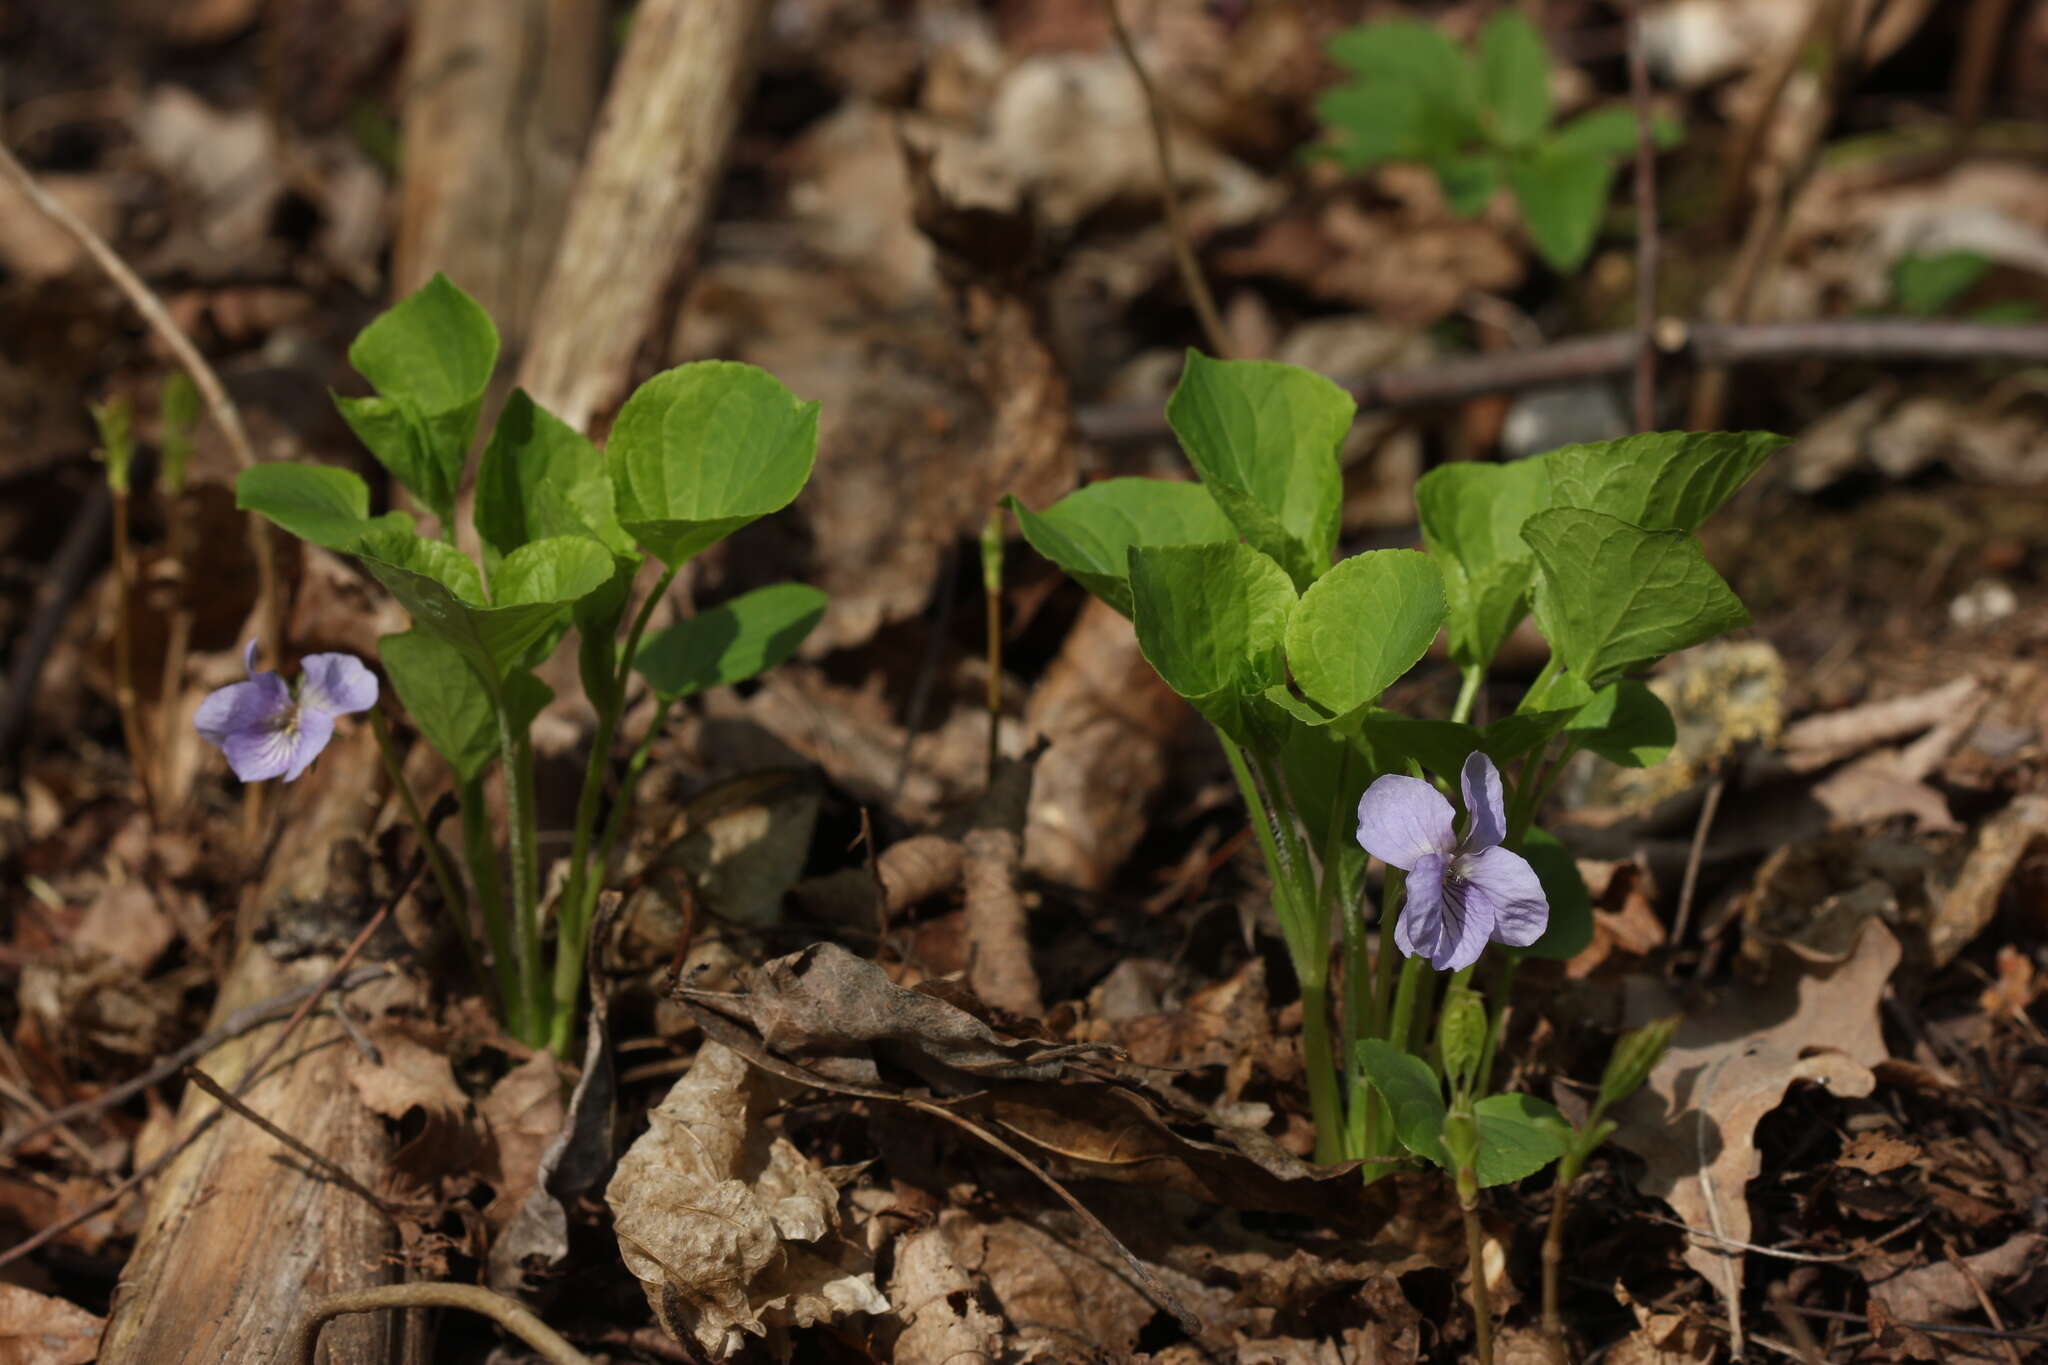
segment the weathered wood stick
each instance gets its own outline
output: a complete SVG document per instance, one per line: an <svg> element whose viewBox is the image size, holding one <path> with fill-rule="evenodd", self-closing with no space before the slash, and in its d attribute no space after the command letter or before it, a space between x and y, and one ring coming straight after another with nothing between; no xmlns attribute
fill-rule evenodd
<svg viewBox="0 0 2048 1365"><path fill-rule="evenodd" d="M392 286L394 296L408 294L444 270L494 318L509 352L522 344L556 247L600 96L606 8L583 0L502 0L488 5L466 0L419 0L414 9L404 85L405 152Z"/></svg>
<svg viewBox="0 0 2048 1365"><path fill-rule="evenodd" d="M666 317L700 230L711 213L732 136L755 75L757 51L771 6L756 0L645 0L635 11L628 43L606 98L590 155L575 188L567 225L535 317L531 344L520 370L520 382L537 402L579 430L625 396L643 346L665 340Z"/></svg>
<svg viewBox="0 0 2048 1365"><path fill-rule="evenodd" d="M395 1233L384 1214L300 1162L268 1134L231 1116L213 1125L171 1163L152 1192L143 1232L118 1287L99 1359L105 1365L273 1365L310 1307L333 1294L390 1282ZM264 879L260 900L273 935L247 933L215 1007L216 1018L327 976L337 960L328 951L282 959L272 945L352 930L373 910L355 853L375 814L376 752L366 729L334 744L292 794L284 817L293 831ZM348 1042L332 1016L317 1012L306 1018L286 1049L244 1097L277 1124L352 1171L379 1171L391 1154L384 1122L361 1103L345 1076ZM383 1365L395 1359L400 1320L386 1315L351 1318L328 1334L328 1358L337 1365ZM209 1053L202 1066L232 1084L266 1051L281 1022L235 1037ZM218 1105L195 1087L185 1093L178 1130L186 1134ZM355 999L375 1010L412 988L396 979L367 986Z"/></svg>

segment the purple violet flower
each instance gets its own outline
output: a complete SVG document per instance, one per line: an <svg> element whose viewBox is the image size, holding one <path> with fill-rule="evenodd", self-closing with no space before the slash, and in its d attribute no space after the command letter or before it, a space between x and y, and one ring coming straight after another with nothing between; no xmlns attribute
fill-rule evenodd
<svg viewBox="0 0 2048 1365"><path fill-rule="evenodd" d="M1536 871L1522 856L1499 846L1506 834L1506 813L1502 781L1492 760L1477 750L1465 762L1460 780L1471 825L1461 841L1456 834L1454 808L1430 783L1410 776L1380 776L1359 800L1357 840L1368 853L1408 873L1405 904L1395 928L1395 943L1404 955L1426 957L1437 970L1458 970L1474 963L1489 940L1521 948L1536 942L1548 924L1548 902Z"/></svg>
<svg viewBox="0 0 2048 1365"><path fill-rule="evenodd" d="M221 750L238 777L245 783L279 777L289 783L301 775L332 738L335 716L363 711L376 704L380 689L375 674L357 657L339 652L304 657L295 696L277 672L255 670L257 642L252 640L244 651L249 680L217 689L202 701L194 716L200 736Z"/></svg>

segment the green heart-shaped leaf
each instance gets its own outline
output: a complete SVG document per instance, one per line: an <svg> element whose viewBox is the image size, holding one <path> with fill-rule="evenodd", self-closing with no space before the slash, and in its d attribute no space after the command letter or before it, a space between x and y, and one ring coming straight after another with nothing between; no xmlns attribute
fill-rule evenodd
<svg viewBox="0 0 2048 1365"><path fill-rule="evenodd" d="M1605 686L1569 720L1564 729L1578 745L1620 766L1642 768L1667 759L1676 740L1675 721L1663 701L1643 683L1632 679L1623 679Z"/></svg>
<svg viewBox="0 0 2048 1365"><path fill-rule="evenodd" d="M1336 454L1355 414L1355 402L1340 386L1310 370L1273 362L1212 360L1191 349L1182 378L1167 406L1168 422L1219 507L1249 543L1278 562L1301 589L1328 569L1336 541L1341 480Z"/></svg>
<svg viewBox="0 0 2048 1365"><path fill-rule="evenodd" d="M1527 517L1551 505L1548 472L1542 460L1523 460L1502 464L1463 462L1439 466L1417 482L1416 499L1424 540L1443 573L1447 613L1447 639L1452 659L1462 668L1487 666L1526 611L1535 573L1533 557L1519 532Z"/></svg>
<svg viewBox="0 0 2048 1365"><path fill-rule="evenodd" d="M1518 200L1529 235L1543 259L1561 274L1575 272L1588 256L1607 205L1614 171L1611 157L1560 151L1553 146L1512 164L1508 178Z"/></svg>
<svg viewBox="0 0 2048 1365"><path fill-rule="evenodd" d="M1549 919L1544 933L1536 943L1520 951L1527 956L1547 960L1565 960L1577 955L1591 942L1594 929L1592 899L1569 851L1547 832L1533 827L1524 837L1519 852L1531 864L1543 886L1549 906Z"/></svg>
<svg viewBox="0 0 2048 1365"><path fill-rule="evenodd" d="M1137 637L1144 655L1165 682L1227 732L1243 741L1248 734L1245 702L1284 681L1283 643L1288 616L1297 599L1286 573L1268 557L1240 542L1203 545L1131 548L1127 551Z"/></svg>
<svg viewBox="0 0 2048 1365"><path fill-rule="evenodd" d="M1360 554L1342 561L1308 587L1289 619L1286 638L1288 664L1307 698L1341 717L1371 703L1422 657L1446 617L1442 574L1427 555L1410 550L1383 550Z"/></svg>
<svg viewBox="0 0 2048 1365"><path fill-rule="evenodd" d="M1526 1094L1500 1093L1487 1096L1473 1106L1481 1140L1474 1168L1479 1186L1486 1188L1508 1183L1533 1175L1565 1154L1570 1127L1554 1106Z"/></svg>
<svg viewBox="0 0 2048 1365"><path fill-rule="evenodd" d="M809 477L816 453L818 404L800 401L767 371L735 362L701 361L664 371L640 386L621 408L605 449L620 523L668 567L677 567L718 540L792 502Z"/></svg>
<svg viewBox="0 0 2048 1365"><path fill-rule="evenodd" d="M507 400L481 461L477 477L475 515L478 532L493 557L508 555L529 542L553 536L578 535L597 540L616 555L632 556L635 544L619 524L604 458L587 438L533 402L523 390L515 389Z"/></svg>
<svg viewBox="0 0 2048 1365"><path fill-rule="evenodd" d="M369 491L363 480L351 471L318 465L266 461L243 470L236 480L237 509L257 512L290 533L328 550L342 550L364 535L377 531L412 532L412 518L396 510L375 518L368 515Z"/></svg>
<svg viewBox="0 0 2048 1365"><path fill-rule="evenodd" d="M465 783L476 777L501 752L501 736L489 686L458 647L421 629L381 637L379 657L408 716ZM526 669L513 669L502 680L513 732L522 732L553 697L552 690Z"/></svg>
<svg viewBox="0 0 2048 1365"><path fill-rule="evenodd" d="M1479 55L1482 100L1492 119L1495 135L1510 147L1529 145L1549 127L1552 110L1547 49L1537 28L1518 9L1498 10L1479 34Z"/></svg>
<svg viewBox="0 0 2048 1365"><path fill-rule="evenodd" d="M1013 497L1006 499L1029 543L1089 591L1128 618L1132 611L1127 555L1130 547L1232 542L1238 533L1200 483L1139 478L1116 478L1089 484L1067 495L1041 513L1031 511Z"/></svg>
<svg viewBox="0 0 2048 1365"><path fill-rule="evenodd" d="M1601 512L1649 531L1695 531L1759 470L1768 457L1788 443L1786 438L1767 432L1648 432L1611 441L1563 447L1541 457L1551 485L1551 505Z"/></svg>
<svg viewBox="0 0 2048 1365"><path fill-rule="evenodd" d="M1534 607L1539 626L1568 666L1587 686L1597 689L1621 673L1749 623L1748 612L1706 560L1694 538L1684 531L1646 531L1609 515L1566 506L1532 516L1522 529L1542 571Z"/></svg>
<svg viewBox="0 0 2048 1365"><path fill-rule="evenodd" d="M828 601L826 594L804 584L784 583L756 589L651 636L643 643L634 666L661 698L673 700L752 678L790 658L824 614Z"/></svg>

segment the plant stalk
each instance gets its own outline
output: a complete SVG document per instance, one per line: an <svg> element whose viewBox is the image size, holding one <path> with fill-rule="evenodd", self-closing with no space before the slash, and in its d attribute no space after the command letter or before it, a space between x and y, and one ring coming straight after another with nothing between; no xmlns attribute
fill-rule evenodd
<svg viewBox="0 0 2048 1365"><path fill-rule="evenodd" d="M526 1003L522 1041L540 1045L549 1037L549 1005L541 963L541 926L539 920L539 870L532 748L530 734L515 733L501 694L495 698L508 801L508 841L512 871L512 911L521 999Z"/></svg>
<svg viewBox="0 0 2048 1365"><path fill-rule="evenodd" d="M1476 1173L1468 1166L1458 1172L1459 1197L1466 1238L1470 1276L1470 1301L1474 1324L1476 1357L1480 1365L1492 1365L1493 1357L1491 1312L1484 1267L1484 1238L1477 1207Z"/></svg>
<svg viewBox="0 0 2048 1365"><path fill-rule="evenodd" d="M513 937L510 928L497 850L491 834L484 780L479 776L464 782L458 794L463 854L477 898L486 937L492 953L492 966L508 1029L518 1036L524 1036L525 1005L520 990Z"/></svg>
<svg viewBox="0 0 2048 1365"><path fill-rule="evenodd" d="M1473 664L1463 670L1460 690L1449 718L1455 723L1464 723L1468 721L1484 681L1486 671L1483 665Z"/></svg>
<svg viewBox="0 0 2048 1365"><path fill-rule="evenodd" d="M111 530L117 586L114 641L115 696L124 741L151 825L156 824L159 814L151 770L153 755L145 744L134 682L130 603L134 588L134 570L130 542L129 494L124 487L111 488Z"/></svg>

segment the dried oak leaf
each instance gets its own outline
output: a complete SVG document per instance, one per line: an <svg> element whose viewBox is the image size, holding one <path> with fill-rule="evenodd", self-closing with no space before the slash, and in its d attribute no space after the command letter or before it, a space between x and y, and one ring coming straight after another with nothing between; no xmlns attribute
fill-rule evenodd
<svg viewBox="0 0 2048 1365"><path fill-rule="evenodd" d="M1782 976L1764 991L1736 991L1716 1007L1689 1016L1643 1090L1617 1109L1616 1141L1647 1163L1639 1188L1668 1202L1687 1226L1703 1235L1690 1240L1684 1259L1729 1301L1737 1300L1743 1287L1743 1252L1728 1244L1750 1241L1752 1222L1744 1191L1763 1163L1753 1138L1758 1123L1779 1105L1794 1081L1813 1081L1842 1096L1866 1096L1876 1087L1872 1066L1888 1056L1878 1017L1878 1000L1900 956L1900 944L1879 921L1870 920L1846 960L1828 970ZM1738 1319L1735 1352L1742 1352Z"/></svg>
<svg viewBox="0 0 2048 1365"><path fill-rule="evenodd" d="M104 1320L65 1300L46 1296L16 1285L0 1284L0 1361L7 1365L87 1365L97 1357Z"/></svg>
<svg viewBox="0 0 2048 1365"><path fill-rule="evenodd" d="M944 1093L979 1090L995 1080L1056 1080L1074 1050L1049 1045L1042 1040L1007 1038L968 1010L939 996L945 984L931 981L911 990L895 985L878 966L833 943L819 943L765 964L755 976L750 991L740 995L684 990L683 998L750 1026L767 1050L835 1083L872 1087L906 1071Z"/></svg>
<svg viewBox="0 0 2048 1365"><path fill-rule="evenodd" d="M1992 1291L2043 1263L2044 1253L2048 1253L2048 1237L2036 1232L2025 1232L1990 1250L1960 1259L1968 1275L1956 1264L1946 1261L1923 1265L1871 1286L1871 1297L1895 1318L1918 1322L1943 1321L1979 1311L1978 1289L1969 1282L1973 1276L1986 1291Z"/></svg>
<svg viewBox="0 0 2048 1365"><path fill-rule="evenodd" d="M752 1336L833 1319L850 1312L885 1313L891 1306L875 1284L866 1252L837 1236L839 1187L785 1139L768 1136L763 1121L776 1100L772 1081L731 1050L707 1041L692 1066L650 1116L650 1128L623 1157L606 1191L625 1264L639 1280L663 1329L719 1361L730 1357Z"/></svg>

